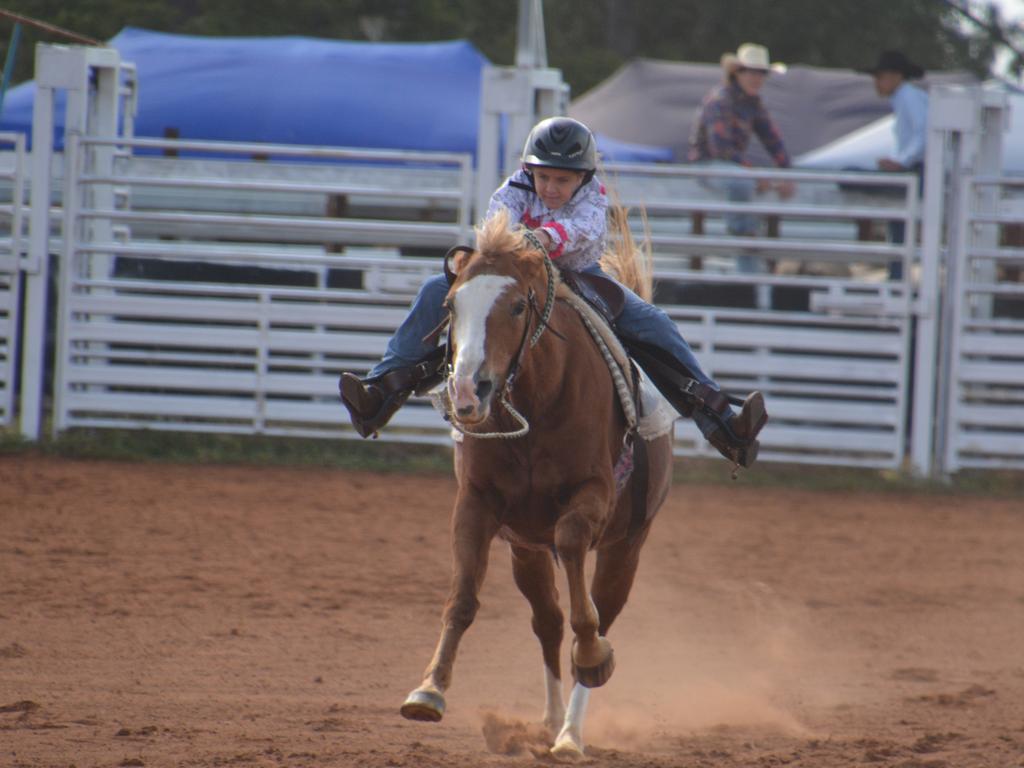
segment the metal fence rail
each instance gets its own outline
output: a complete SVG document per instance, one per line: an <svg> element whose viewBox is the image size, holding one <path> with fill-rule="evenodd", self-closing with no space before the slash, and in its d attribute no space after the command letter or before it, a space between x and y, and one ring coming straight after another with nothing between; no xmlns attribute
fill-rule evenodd
<svg viewBox="0 0 1024 768"><path fill-rule="evenodd" d="M887 265L895 260L909 266L915 257L915 240L899 243L887 242L885 223L898 222L909 232L919 215L915 177L909 175L854 172L830 172L759 169L742 170L688 165L609 164L607 177L613 197L636 214L642 211L646 219L633 218L634 228L644 228L658 257L720 257L719 269L732 267L737 257L750 256L767 259L840 265ZM715 187L735 179L770 182L784 179L796 186L792 198L782 200L774 193L757 194L751 202L731 202ZM725 221L730 214L745 214L759 218L761 237L739 237L728 234Z"/></svg>
<svg viewBox="0 0 1024 768"><path fill-rule="evenodd" d="M950 276L949 354L947 367L945 466L948 472L968 468L1024 468L1024 273L1024 179L976 176L964 179L965 193L961 196L959 257Z"/></svg>
<svg viewBox="0 0 1024 768"><path fill-rule="evenodd" d="M14 419L16 364L18 358L20 335L21 278L25 213L25 137L21 134L1 133L0 138L0 184L10 189L10 198L0 203L0 426L11 425Z"/></svg>

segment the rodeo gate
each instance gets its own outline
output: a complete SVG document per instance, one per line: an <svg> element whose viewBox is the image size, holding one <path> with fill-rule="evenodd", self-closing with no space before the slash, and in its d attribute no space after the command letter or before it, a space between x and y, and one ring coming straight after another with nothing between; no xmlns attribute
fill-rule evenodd
<svg viewBox="0 0 1024 768"><path fill-rule="evenodd" d="M376 361L423 279L439 270L439 256L453 244L471 242L479 175L496 176L495 167L475 169L469 155L135 138L132 134L135 75L110 49L40 46L28 216L23 208L26 159L21 137L5 135L0 179L12 193L0 209L10 233L0 241L0 421L15 424L14 369L21 348L20 431L38 439L47 398L55 433L77 427L147 429L354 438L335 386L342 370L365 371ZM757 176L792 179L800 192L792 199L729 204L708 191L708 171L673 165L609 165L602 172L646 234L653 254L658 303L673 317L708 371L729 391L763 390L773 419L762 435L762 460L890 468L937 475L965 468L1024 467L1024 291L1020 279L1024 250L1002 235L1023 218L1024 181L998 175L1006 97L979 87L934 92L923 203L912 175L759 170ZM413 400L395 416L381 440L447 444L448 427L425 400ZM723 216L739 210L762 217L765 231L753 239L727 236ZM64 153L51 147L53 93L69 92ZM709 452L691 422L678 421L675 451L689 456ZM903 223L904 241L895 245L883 236L889 222ZM47 291L57 296L48 317Z"/></svg>

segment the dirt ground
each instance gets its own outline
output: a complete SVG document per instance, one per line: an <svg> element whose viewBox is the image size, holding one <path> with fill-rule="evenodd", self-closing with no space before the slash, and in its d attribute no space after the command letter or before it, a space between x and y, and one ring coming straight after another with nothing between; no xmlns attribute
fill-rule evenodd
<svg viewBox="0 0 1024 768"><path fill-rule="evenodd" d="M447 525L455 484L446 477L342 472L337 470L125 464L10 456L0 458L0 766L265 766L472 767L549 765L538 723L543 704L543 675L525 601L514 588L505 545L496 542L479 614L463 643L443 723L405 722L397 710L434 651L449 572ZM1024 501L933 494L829 493L752 488L741 480L731 485L676 486L653 529L631 601L611 633L619 666L611 681L591 697L585 764L631 768L758 766L897 766L923 768L1024 765Z"/></svg>

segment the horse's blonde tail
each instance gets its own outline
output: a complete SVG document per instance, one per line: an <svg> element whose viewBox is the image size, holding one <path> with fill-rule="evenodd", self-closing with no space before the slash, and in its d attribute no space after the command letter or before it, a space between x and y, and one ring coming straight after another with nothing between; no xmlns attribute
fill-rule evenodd
<svg viewBox="0 0 1024 768"><path fill-rule="evenodd" d="M644 301L650 301L653 294L653 256L650 244L649 231L645 209L640 208L640 216L644 232L644 237L640 245L635 242L628 218L628 211L622 204L611 186L607 186L609 198L609 231L608 248L601 259L602 269L639 295Z"/></svg>

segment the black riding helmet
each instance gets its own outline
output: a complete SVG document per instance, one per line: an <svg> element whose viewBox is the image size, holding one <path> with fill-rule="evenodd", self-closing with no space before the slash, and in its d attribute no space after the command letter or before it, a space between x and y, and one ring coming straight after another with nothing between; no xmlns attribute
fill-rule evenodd
<svg viewBox="0 0 1024 768"><path fill-rule="evenodd" d="M586 125L574 119L566 117L552 117L539 122L531 131L526 140L522 155L523 164L529 166L539 166L585 172L583 184L588 183L596 171L597 154L594 136Z"/></svg>

